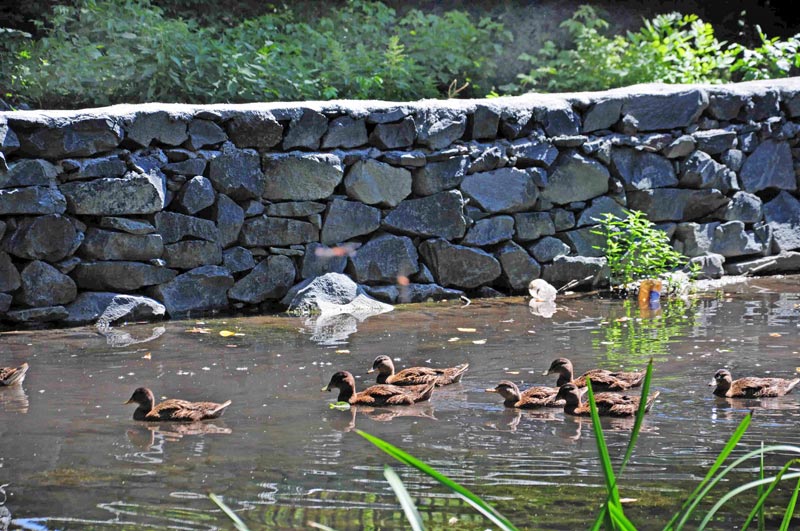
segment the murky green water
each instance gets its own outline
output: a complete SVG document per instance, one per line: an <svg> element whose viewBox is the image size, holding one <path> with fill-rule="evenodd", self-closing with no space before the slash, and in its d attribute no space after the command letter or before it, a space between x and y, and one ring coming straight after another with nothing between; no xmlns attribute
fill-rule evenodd
<svg viewBox="0 0 800 531"><path fill-rule="evenodd" d="M559 410L515 412L503 409L497 396L481 392L501 379L553 384L540 375L555 356L570 356L579 371L594 367L639 369L652 357L657 361L654 386L662 395L645 423L634 458L620 482L622 496L636 499L626 509L641 529L657 529L693 488L750 407L757 413L739 453L765 442L800 444L800 395L750 402L715 399L706 385L717 368L727 366L736 375L793 375L800 365L800 278L761 279L705 295L686 306L665 307L661 315L648 316L619 301L563 300L552 319L531 315L525 300L477 301L465 308L448 304L402 309L357 323L344 320L315 324L299 318L269 317L176 322L122 327L110 341L92 328L0 334L1 365L29 362L32 367L22 389L0 389L0 484L6 483L13 529L231 529L231 525L207 498L209 491L221 495L253 529L306 529L309 519L342 530L408 528L381 471L389 460L351 430L361 428L414 453L492 502L523 529L583 529L593 520L603 484L589 421L567 417ZM346 369L360 376L360 389L370 380L365 373L376 354L389 354L403 366L427 363L443 367L466 361L472 365L462 383L438 390L429 404L403 409L333 411L327 406L336 396L318 391L336 370ZM150 386L158 396L234 401L224 417L212 423L150 426L130 420L134 407L122 405L136 386ZM426 477L396 464L431 528L486 529L490 524ZM609 420L604 423L611 452L622 458L630 423ZM713 528L732 529L743 518L728 510ZM724 485L721 491L752 477L752 468ZM221 338L220 330L232 330L244 335ZM774 469L786 460L773 458L767 462ZM211 333L186 332L196 326ZM789 500L786 491L775 500Z"/></svg>

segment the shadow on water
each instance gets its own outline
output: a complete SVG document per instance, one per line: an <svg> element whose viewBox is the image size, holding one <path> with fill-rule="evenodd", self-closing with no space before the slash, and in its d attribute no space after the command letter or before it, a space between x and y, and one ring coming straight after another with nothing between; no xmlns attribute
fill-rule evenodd
<svg viewBox="0 0 800 531"><path fill-rule="evenodd" d="M147 338L147 342L109 342L93 328L0 333L4 365L28 362L32 367L22 387L0 389L0 483L7 483L8 501L0 506L14 516L9 529L230 529L230 523L207 498L208 491L218 493L252 528L298 529L311 520L338 529L404 529L408 526L382 474L386 458L351 431L357 427L407 449L494 504L523 529L582 529L591 522L604 487L589 421L565 416L559 409L513 411L482 390L508 378L522 387L554 382L541 374L555 357L570 357L579 373L593 367L639 370L651 356L657 360L653 386L662 394L647 419L621 485L624 496L637 499L625 510L644 529L653 529L695 485L741 418L753 407L757 414L739 452L767 443L800 444L798 396L746 401L715 398L706 385L716 368L727 367L736 375L791 376L800 365L800 284L797 277L755 280L685 301L662 301L661 312L642 313L634 303L594 299L559 299L555 312L531 309L524 298L408 306L366 319L322 321L299 317L271 316L166 322L156 337L153 324L114 327L125 338ZM459 384L436 389L430 403L407 407L330 410L331 394L318 391L338 369L352 371L361 390L375 381L366 374L377 354L391 355L398 367L428 364L443 367L470 362L470 370ZM132 408L121 405L137 386L149 386L158 397L234 402L222 419L204 423L144 425L131 420ZM466 505L411 469L396 467L431 528L477 529L488 525ZM621 460L632 421L603 420L611 455ZM718 524L726 529L742 518L726 514ZM732 480L751 479L745 472Z"/></svg>

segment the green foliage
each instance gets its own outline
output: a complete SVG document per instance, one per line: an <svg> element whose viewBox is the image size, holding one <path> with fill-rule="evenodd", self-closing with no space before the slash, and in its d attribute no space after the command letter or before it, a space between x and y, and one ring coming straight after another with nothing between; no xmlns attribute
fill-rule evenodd
<svg viewBox="0 0 800 531"><path fill-rule="evenodd" d="M761 45L753 50L735 44L734 50L738 53L737 59L730 70L737 75L737 79L746 80L769 79L786 77L799 74L800 68L800 33L782 42L778 37L769 39L762 31L760 27L756 26L757 32L761 41Z"/></svg>
<svg viewBox="0 0 800 531"><path fill-rule="evenodd" d="M686 262L686 258L673 248L666 233L655 228L655 224L648 220L645 213L631 209L624 220L606 212L598 221L600 226L590 232L605 237L605 244L600 247L608 261L612 285L625 285L633 281L657 277L672 270Z"/></svg>
<svg viewBox="0 0 800 531"><path fill-rule="evenodd" d="M105 105L114 103L156 101L197 103L346 98L407 100L443 96L454 79L471 82L472 94L494 73L493 59L500 51L503 39L508 37L500 25L486 18L476 22L463 12L451 11L439 16L412 11L402 18L381 2L352 0L340 9L331 9L326 16L300 18L289 9L269 13L226 28L200 26L193 20L170 18L147 0L81 0L76 7L56 6L46 25L39 21L40 38L17 39L0 51L0 72L11 84L5 92L17 101L26 101L38 107L71 107Z"/></svg>

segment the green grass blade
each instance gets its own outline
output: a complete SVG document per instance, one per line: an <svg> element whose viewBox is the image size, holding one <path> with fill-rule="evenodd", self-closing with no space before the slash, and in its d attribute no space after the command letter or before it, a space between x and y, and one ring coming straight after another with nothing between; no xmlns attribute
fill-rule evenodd
<svg viewBox="0 0 800 531"><path fill-rule="evenodd" d="M384 475L390 485L394 491L399 501L407 519L413 531L424 531L424 526L422 518L415 505L413 500L404 485L401 479L393 469L389 466L385 464L384 471Z"/></svg>
<svg viewBox="0 0 800 531"><path fill-rule="evenodd" d="M336 531L336 530L326 525L311 521L307 521L307 525L312 528L319 529L322 531Z"/></svg>
<svg viewBox="0 0 800 531"><path fill-rule="evenodd" d="M664 531L680 531L691 513L691 510L699 501L698 495L703 489L730 454L746 431L752 419L752 410L745 417L731 436L704 478L682 505L680 509L670 520L664 528Z"/></svg>
<svg viewBox="0 0 800 531"><path fill-rule="evenodd" d="M501 529L505 531L519 531L512 523L495 509L469 490L437 471L428 465L400 449L381 439L360 430L354 430L361 436L381 450L401 462L417 469L431 477L454 492L466 502L472 506Z"/></svg>
<svg viewBox="0 0 800 531"><path fill-rule="evenodd" d="M651 381L653 368L653 359L651 358L648 364L642 388L639 407L636 414L634 427L633 427L627 448L619 471L618 476L622 474L628 462L631 457L645 416Z"/></svg>
<svg viewBox="0 0 800 531"><path fill-rule="evenodd" d="M763 506L763 502L762 502L758 512L758 531L765 531L765 519ZM760 456L759 479L762 480L765 478L764 469L764 458L765 454L763 452L764 444L762 440L761 445L762 452ZM763 492L763 486L759 484L758 490L758 494L759 500Z"/></svg>
<svg viewBox="0 0 800 531"><path fill-rule="evenodd" d="M793 516L796 504L798 497L798 493L800 493L800 480L798 480L787 508L782 522L779 531L789 531L789 525Z"/></svg>
<svg viewBox="0 0 800 531"><path fill-rule="evenodd" d="M784 465L765 492L763 483L758 485L758 495L757 502L749 514L748 517L742 527L742 529L747 529L757 514L763 514L763 507L766 500L777 486L783 476L793 464L800 462L798 459L792 459ZM763 463L764 453L762 452L760 457ZM763 473L759 479L760 480L764 480Z"/></svg>
<svg viewBox="0 0 800 531"><path fill-rule="evenodd" d="M249 529L245 523L241 520L235 512L222 501L223 500L213 493L209 493L209 497L223 512L233 523L235 527L238 531L249 531Z"/></svg>

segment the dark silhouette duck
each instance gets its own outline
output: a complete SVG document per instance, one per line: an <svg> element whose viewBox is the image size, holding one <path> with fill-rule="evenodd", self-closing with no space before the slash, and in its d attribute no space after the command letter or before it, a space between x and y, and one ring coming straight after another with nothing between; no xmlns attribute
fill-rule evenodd
<svg viewBox="0 0 800 531"><path fill-rule="evenodd" d="M784 396L792 391L800 382L800 378L793 379L750 377L733 380L730 371L722 368L714 373L714 378L708 386L715 386L713 393L718 396L732 398L759 398Z"/></svg>
<svg viewBox="0 0 800 531"><path fill-rule="evenodd" d="M374 385L360 392L356 392L355 385L355 380L352 374L346 371L341 371L334 374L327 386L323 387L321 391L330 391L335 388L339 390L338 401L356 405L384 406L399 405L408 405L429 400L436 384L432 381L424 385L414 386L401 386L382 384Z"/></svg>
<svg viewBox="0 0 800 531"><path fill-rule="evenodd" d="M513 408L526 409L534 409L544 407L563 407L566 402L562 399L555 399L560 389L555 387L535 386L521 392L516 384L507 380L503 380L494 388L485 389L485 392L492 393L497 393L504 398L504 406Z"/></svg>
<svg viewBox="0 0 800 531"><path fill-rule="evenodd" d="M220 417L226 408L231 404L230 400L223 403L205 402L193 402L177 399L168 399L156 405L152 390L141 386L135 390L130 398L125 404L135 403L139 405L133 415L133 419L139 421L175 421L192 422Z"/></svg>
<svg viewBox="0 0 800 531"><path fill-rule="evenodd" d="M570 360L566 358L558 358L553 361L549 369L543 373L544 376L555 372L560 374L555 386L561 387L567 383L572 383L580 388L586 387L586 379L590 378L592 382L593 390L598 392L607 391L623 391L633 387L637 387L641 385L644 379L645 372L614 372L602 369L592 369L577 378L574 377L574 373L573 366Z"/></svg>
<svg viewBox="0 0 800 531"><path fill-rule="evenodd" d="M381 355L376 357L368 373L378 371L377 384L388 384L401 386L424 385L433 382L438 386L448 385L459 382L464 373L468 370L470 364L466 363L447 368L413 367L407 368L395 373L395 368L391 358L385 355Z"/></svg>
<svg viewBox="0 0 800 531"><path fill-rule="evenodd" d="M0 367L0 387L5 386L18 385L23 383L25 377L29 367L28 363L24 363L18 367Z"/></svg>
<svg viewBox="0 0 800 531"><path fill-rule="evenodd" d="M627 417L634 416L639 408L640 398L621 394L605 392L594 394L599 416L616 417ZM579 416L590 416L590 404L583 404L579 388L574 383L567 383L560 387L556 398L565 400L564 412L570 415ZM659 391L648 396L645 411L649 411L655 400L660 395ZM592 383L594 388L594 379Z"/></svg>

